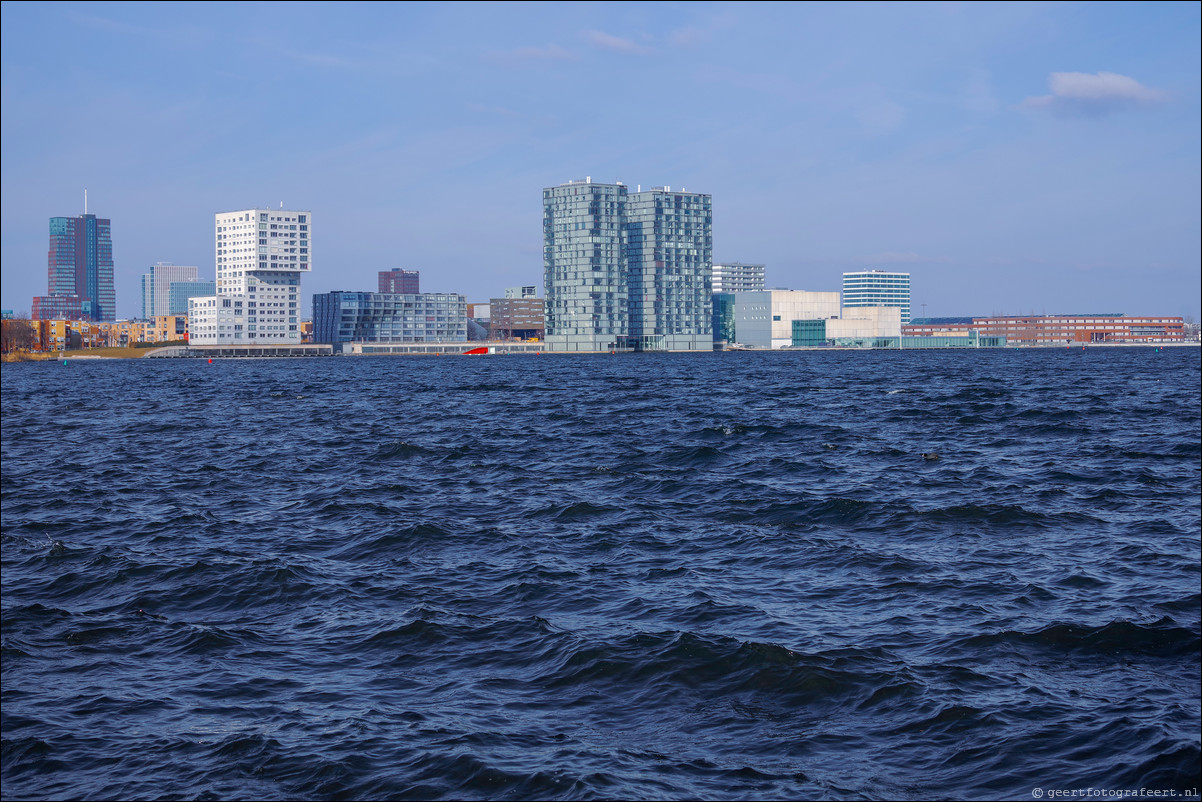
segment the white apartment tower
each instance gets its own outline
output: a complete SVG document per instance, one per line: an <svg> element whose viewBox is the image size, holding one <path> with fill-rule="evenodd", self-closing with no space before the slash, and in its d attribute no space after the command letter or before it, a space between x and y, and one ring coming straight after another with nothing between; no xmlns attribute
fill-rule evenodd
<svg viewBox="0 0 1202 802"><path fill-rule="evenodd" d="M300 344L300 276L311 269L312 214L307 211L289 211L281 209L252 209L215 214L216 296L189 299L189 320L190 342L195 345Z"/></svg>
<svg viewBox="0 0 1202 802"><path fill-rule="evenodd" d="M896 307L900 309L901 325L909 325L911 316L911 303L910 272L895 272L873 269L864 271L848 272L843 273L843 306L851 308L876 307Z"/></svg>

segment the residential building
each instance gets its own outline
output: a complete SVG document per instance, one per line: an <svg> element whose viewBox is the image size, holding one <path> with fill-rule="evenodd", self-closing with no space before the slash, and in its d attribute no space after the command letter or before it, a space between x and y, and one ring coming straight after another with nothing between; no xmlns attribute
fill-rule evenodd
<svg viewBox="0 0 1202 802"><path fill-rule="evenodd" d="M467 303L464 295L445 293L401 294L335 291L313 295L313 342L334 344L336 352L341 343L390 343L463 342L467 340Z"/></svg>
<svg viewBox="0 0 1202 802"><path fill-rule="evenodd" d="M511 299L532 298L537 297L537 289L535 285L525 285L523 286L506 288L504 292L504 298Z"/></svg>
<svg viewBox="0 0 1202 802"><path fill-rule="evenodd" d="M664 186L629 194L626 213L629 308L629 344L637 351L712 351L712 200L710 195L680 191Z"/></svg>
<svg viewBox="0 0 1202 802"><path fill-rule="evenodd" d="M629 331L629 295L627 258L626 205L628 189L624 184L594 184L588 178L543 190L544 216L544 284L546 295L545 318L547 349L559 351L608 351L627 348Z"/></svg>
<svg viewBox="0 0 1202 802"><path fill-rule="evenodd" d="M189 303L189 323L190 343L197 345L276 344L301 344L299 301L301 276L312 269L312 212L277 209L249 209L215 214L216 295L190 298Z"/></svg>
<svg viewBox="0 0 1202 802"><path fill-rule="evenodd" d="M723 293L761 291L766 290L765 279L766 268L764 264L745 264L736 261L713 264L712 285L713 293Z"/></svg>
<svg viewBox="0 0 1202 802"><path fill-rule="evenodd" d="M712 197L663 187L631 193L623 183L602 184L586 179L543 189L544 231L545 342L549 351L712 350Z"/></svg>
<svg viewBox="0 0 1202 802"><path fill-rule="evenodd" d="M489 338L497 340L542 340L545 335L544 299L535 297L523 296L509 296L507 290L507 298L492 298L487 308L491 316L489 328Z"/></svg>
<svg viewBox="0 0 1202 802"><path fill-rule="evenodd" d="M188 321L187 316L179 315L157 315L143 322L139 342L152 343L175 342L188 340Z"/></svg>
<svg viewBox="0 0 1202 802"><path fill-rule="evenodd" d="M43 322L47 329L46 336L47 350L76 350L103 347L107 340L104 329L105 323L87 320L47 320Z"/></svg>
<svg viewBox="0 0 1202 802"><path fill-rule="evenodd" d="M386 294L420 294L420 280L419 271L411 271L395 268L388 271L379 271L378 276L378 292Z"/></svg>
<svg viewBox="0 0 1202 802"><path fill-rule="evenodd" d="M869 270L843 273L843 307L896 307L900 309L902 326L910 323L911 301L910 274L902 272L891 272L880 270Z"/></svg>
<svg viewBox="0 0 1202 802"><path fill-rule="evenodd" d="M187 315L189 298L216 295L216 281L196 279L184 281L172 281L169 286L168 299L168 308L166 314L173 315Z"/></svg>
<svg viewBox="0 0 1202 802"><path fill-rule="evenodd" d="M198 279L198 267L175 265L171 263L158 262L141 278L142 292L142 318L147 319L160 315L169 314L170 296L171 282L194 281Z"/></svg>
<svg viewBox="0 0 1202 802"><path fill-rule="evenodd" d="M69 308L73 310L78 302L79 312L71 318L97 321L112 320L116 318L116 307L111 232L111 221L86 213L77 217L51 217L49 223L48 277L48 293L39 300L34 298L34 308L47 315L58 313L54 310ZM78 301L65 302L51 301L46 298L78 298Z"/></svg>

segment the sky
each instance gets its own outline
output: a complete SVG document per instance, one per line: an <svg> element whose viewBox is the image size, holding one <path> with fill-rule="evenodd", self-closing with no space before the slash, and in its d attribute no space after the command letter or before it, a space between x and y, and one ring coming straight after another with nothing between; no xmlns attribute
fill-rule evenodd
<svg viewBox="0 0 1202 802"><path fill-rule="evenodd" d="M119 317L141 314L140 277L156 261L199 266L202 278L214 278L214 213L260 207L308 210L313 214L313 272L302 279L304 305L315 291L375 289L379 270L417 269L424 291L460 292L473 303L502 295L505 287L542 283L542 189L575 179L677 187L713 195L713 259L766 264L769 287L837 291L844 271L876 268L911 272L914 316L1081 313L1200 315L1200 3L530 3L6 3L2 3L1 305L20 313L45 292L49 217L82 214L85 187L91 213L111 219Z"/></svg>

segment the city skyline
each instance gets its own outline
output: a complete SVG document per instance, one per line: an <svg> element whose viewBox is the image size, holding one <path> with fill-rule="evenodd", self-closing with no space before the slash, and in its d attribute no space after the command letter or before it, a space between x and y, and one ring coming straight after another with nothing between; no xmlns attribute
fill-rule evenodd
<svg viewBox="0 0 1202 802"><path fill-rule="evenodd" d="M1196 4L1062 6L794 5L561 6L538 13L513 5L305 6L281 15L266 7L69 4L3 6L3 307L23 311L43 291L46 218L81 212L84 186L91 190L90 210L113 221L117 317L137 316L141 275L153 263L212 264L211 214L229 208L308 208L323 217L322 265L305 285L301 309L315 292L372 287L379 270L417 269L432 292L478 291L481 300L541 275L540 210L531 191L586 174L605 182L638 178L681 185L715 197L714 259L767 265L769 285L816 290L837 287L843 272L875 268L912 273L914 309L930 316L1072 311L1199 315L1199 16ZM49 128L39 123L65 107L87 116L90 125ZM270 27L272 34L221 35ZM244 145L269 138L270 150Z"/></svg>

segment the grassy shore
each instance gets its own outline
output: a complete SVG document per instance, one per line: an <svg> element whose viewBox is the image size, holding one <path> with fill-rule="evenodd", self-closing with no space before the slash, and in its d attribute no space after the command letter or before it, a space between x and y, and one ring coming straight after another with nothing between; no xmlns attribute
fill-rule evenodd
<svg viewBox="0 0 1202 802"><path fill-rule="evenodd" d="M144 348L116 347L70 350L59 352L27 352L23 351L6 353L2 355L3 362L18 362L41 361L86 357L101 358L141 358L149 351L154 349Z"/></svg>

